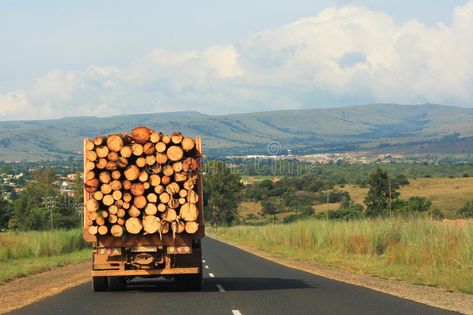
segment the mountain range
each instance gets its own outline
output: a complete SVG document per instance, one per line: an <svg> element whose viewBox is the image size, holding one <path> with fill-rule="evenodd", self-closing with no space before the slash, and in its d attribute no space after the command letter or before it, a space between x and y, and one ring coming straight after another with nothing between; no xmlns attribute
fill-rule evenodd
<svg viewBox="0 0 473 315"><path fill-rule="evenodd" d="M322 109L284 110L241 114L209 115L193 111L128 115L105 117L71 117L49 120L9 121L0 122L0 160L48 160L61 159L80 155L82 148L82 138L129 131L135 126L144 125L159 131L169 132L180 130L186 135L202 137L205 151L209 156L256 154L285 154L289 148L294 153L334 152L360 150L412 153L473 153L473 109L431 104L417 105L374 104L367 105Z"/></svg>

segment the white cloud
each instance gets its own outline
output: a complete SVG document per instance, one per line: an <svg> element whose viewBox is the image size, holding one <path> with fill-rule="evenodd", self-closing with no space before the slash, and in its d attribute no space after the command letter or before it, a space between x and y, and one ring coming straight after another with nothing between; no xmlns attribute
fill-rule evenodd
<svg viewBox="0 0 473 315"><path fill-rule="evenodd" d="M295 108L368 102L390 102L413 103L433 102L464 106L473 106L473 7L473 1L454 9L452 23L429 26L415 20L400 24L387 14L355 6L325 9L316 16L302 18L288 25L256 34L232 45L213 46L201 51L173 51L157 49L137 59L126 68L92 66L80 71L52 70L36 80L34 85L18 92L0 94L0 119L38 118L77 115L97 115L194 109L209 113L252 111L285 108Z"/></svg>

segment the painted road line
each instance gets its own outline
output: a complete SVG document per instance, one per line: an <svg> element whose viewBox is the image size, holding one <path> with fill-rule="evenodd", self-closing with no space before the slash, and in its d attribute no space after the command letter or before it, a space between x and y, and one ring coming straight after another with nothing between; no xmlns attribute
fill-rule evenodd
<svg viewBox="0 0 473 315"><path fill-rule="evenodd" d="M213 273L209 273L209 276L212 278L214 278L214 274Z"/></svg>
<svg viewBox="0 0 473 315"><path fill-rule="evenodd" d="M204 264L206 262L203 258L202 261Z"/></svg>
<svg viewBox="0 0 473 315"><path fill-rule="evenodd" d="M224 288L219 284L216 284L217 287L220 293L221 291L221 293L225 292Z"/></svg>
<svg viewBox="0 0 473 315"><path fill-rule="evenodd" d="M209 266L207 265L205 265L205 269L209 269Z"/></svg>
<svg viewBox="0 0 473 315"><path fill-rule="evenodd" d="M238 310L232 310L232 314L235 315L242 315L240 311Z"/></svg>

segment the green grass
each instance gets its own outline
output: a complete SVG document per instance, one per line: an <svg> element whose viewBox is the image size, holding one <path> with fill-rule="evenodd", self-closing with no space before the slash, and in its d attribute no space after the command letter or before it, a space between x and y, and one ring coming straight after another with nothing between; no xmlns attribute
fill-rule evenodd
<svg viewBox="0 0 473 315"><path fill-rule="evenodd" d="M83 241L82 236L82 231L79 229L65 231L63 230L56 230L52 232L46 231L39 232L35 231L27 232L0 233L0 283L17 277L24 276L37 272L49 270L55 267L79 262L90 258L90 250L88 244Z"/></svg>
<svg viewBox="0 0 473 315"><path fill-rule="evenodd" d="M408 221L400 219L379 219L348 222L331 222L320 220L301 221L285 225L270 225L257 227L247 226L239 226L220 229L213 233L218 237L259 250L297 260L315 262L321 265L346 269L386 278L406 281L413 284L420 284L439 287L451 291L459 291L473 294L473 223L448 224L421 219Z"/></svg>

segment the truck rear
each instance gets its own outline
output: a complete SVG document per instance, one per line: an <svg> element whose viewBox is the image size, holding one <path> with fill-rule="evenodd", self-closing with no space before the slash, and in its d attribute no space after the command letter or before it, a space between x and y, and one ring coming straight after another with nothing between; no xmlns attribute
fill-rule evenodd
<svg viewBox="0 0 473 315"><path fill-rule="evenodd" d="M126 287L127 280L137 276L173 278L178 289L197 290L202 287L202 263L201 240L205 235L203 216L203 200L201 163L202 149L200 136L195 139L183 136L179 131L169 135L156 132L146 127L136 127L128 134L116 134L88 139L84 139L84 222L83 235L85 240L94 244L92 259L92 281L94 291L121 290Z"/></svg>

